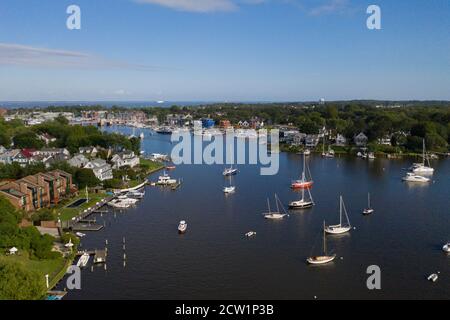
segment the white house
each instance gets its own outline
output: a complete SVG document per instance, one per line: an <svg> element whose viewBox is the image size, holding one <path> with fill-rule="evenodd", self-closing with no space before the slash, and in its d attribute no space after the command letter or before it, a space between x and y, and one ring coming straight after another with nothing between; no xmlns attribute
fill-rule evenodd
<svg viewBox="0 0 450 320"><path fill-rule="evenodd" d="M347 144L347 139L342 134L338 134L335 141L336 146L346 146Z"/></svg>
<svg viewBox="0 0 450 320"><path fill-rule="evenodd" d="M43 148L43 149L35 151L34 153L35 155L52 156L61 155L70 156L70 152L67 149L63 148Z"/></svg>
<svg viewBox="0 0 450 320"><path fill-rule="evenodd" d="M120 153L114 155L111 160L114 169L119 169L122 167L128 166L132 168L140 164L140 160L139 157L137 157L133 151L128 151Z"/></svg>
<svg viewBox="0 0 450 320"><path fill-rule="evenodd" d="M11 164L14 160L21 152L22 151L18 149L14 149L12 150L8 150L1 154L0 155L0 163L7 164Z"/></svg>
<svg viewBox="0 0 450 320"><path fill-rule="evenodd" d="M320 139L318 135L307 135L305 139L305 146L308 148L315 148L318 144Z"/></svg>
<svg viewBox="0 0 450 320"><path fill-rule="evenodd" d="M103 181L113 179L113 174L111 166L104 160L102 159L94 159L86 164L84 168L88 169L92 169L95 176L101 181Z"/></svg>

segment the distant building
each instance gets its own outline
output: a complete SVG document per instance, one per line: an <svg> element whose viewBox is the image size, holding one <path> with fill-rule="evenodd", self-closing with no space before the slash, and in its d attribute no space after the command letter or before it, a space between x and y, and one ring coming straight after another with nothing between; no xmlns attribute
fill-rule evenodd
<svg viewBox="0 0 450 320"><path fill-rule="evenodd" d="M392 135L387 135L383 137L379 139L378 138L378 143L382 145L390 146L392 145L391 143Z"/></svg>
<svg viewBox="0 0 450 320"><path fill-rule="evenodd" d="M368 137L362 132L360 133L354 137L354 141L355 145L359 147L363 147L367 146L368 141Z"/></svg>
<svg viewBox="0 0 450 320"><path fill-rule="evenodd" d="M19 149L14 149L12 150L8 150L1 154L0 155L0 163L7 164L12 164L14 160L21 152L21 150Z"/></svg>
<svg viewBox="0 0 450 320"><path fill-rule="evenodd" d="M298 133L293 136L293 138L292 145L299 146L303 144L305 140L306 136L306 134L302 133Z"/></svg>
<svg viewBox="0 0 450 320"><path fill-rule="evenodd" d="M38 138L42 141L48 146L51 142L55 142L56 140L56 138L55 138L50 135L46 133L42 133L44 134L38 135Z"/></svg>
<svg viewBox="0 0 450 320"><path fill-rule="evenodd" d="M231 128L231 122L228 120L221 120L219 126L221 126L219 127L223 129L227 129Z"/></svg>
<svg viewBox="0 0 450 320"><path fill-rule="evenodd" d="M65 156L70 156L70 152L67 149L63 148L44 148L40 150L36 150L34 154L36 155L40 155L47 156L47 157L54 156L60 154L67 155Z"/></svg>
<svg viewBox="0 0 450 320"><path fill-rule="evenodd" d="M208 118L205 118L201 120L202 122L202 127L206 129L208 129L214 127L215 123L216 122L212 119Z"/></svg>

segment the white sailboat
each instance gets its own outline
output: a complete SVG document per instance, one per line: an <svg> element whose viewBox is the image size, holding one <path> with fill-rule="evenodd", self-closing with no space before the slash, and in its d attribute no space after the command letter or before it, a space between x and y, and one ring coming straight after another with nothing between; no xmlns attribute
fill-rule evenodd
<svg viewBox="0 0 450 320"><path fill-rule="evenodd" d="M178 226L178 231L180 234L184 234L187 230L187 225L186 221L182 220L182 222L181 220Z"/></svg>
<svg viewBox="0 0 450 320"><path fill-rule="evenodd" d="M434 172L434 168L432 168L430 164L429 159L426 153L425 140L424 138L423 140L423 148L422 163L417 163L413 164L411 168L410 168L413 173L426 174L433 174ZM426 164L427 161L428 167Z"/></svg>
<svg viewBox="0 0 450 320"><path fill-rule="evenodd" d="M331 225L325 228L325 232L329 234L334 234L334 235L338 234L342 234L347 232L351 230L351 226L342 196L340 196L340 223L337 225ZM343 222L343 215L345 215L346 220L344 225Z"/></svg>
<svg viewBox="0 0 450 320"><path fill-rule="evenodd" d="M235 192L236 191L236 187L232 185L232 179L230 176L230 179L229 186L227 186L223 188L223 192L226 194L230 194Z"/></svg>
<svg viewBox="0 0 450 320"><path fill-rule="evenodd" d="M268 208L268 212L263 214L266 219L277 220L283 219L284 218L289 215L285 212L285 211L282 205L281 206L283 213L280 210L280 200L279 200L277 195L275 193L275 201L277 209L276 213L271 211L270 202L268 198L267 200Z"/></svg>
<svg viewBox="0 0 450 320"><path fill-rule="evenodd" d="M363 215L369 215L373 213L374 213L374 209L371 207L370 198L370 193L368 193L368 207L363 210Z"/></svg>
<svg viewBox="0 0 450 320"><path fill-rule="evenodd" d="M299 200L290 202L289 205L289 209L304 209L313 207L315 203L314 203L309 187L307 190L309 196L309 200L308 198L305 198L305 189L303 187L302 192L302 198Z"/></svg>
<svg viewBox="0 0 450 320"><path fill-rule="evenodd" d="M406 176L402 178L403 181L408 182L426 183L431 181L429 178L419 175L409 172L408 172Z"/></svg>
<svg viewBox="0 0 450 320"><path fill-rule="evenodd" d="M321 265L326 264L333 261L336 257L336 253L331 255L327 253L325 226L325 222L324 220L323 229L323 255L321 256L314 256L307 258L307 262L310 264L315 265Z"/></svg>
<svg viewBox="0 0 450 320"><path fill-rule="evenodd" d="M450 242L449 242L445 244L442 249L445 253L450 253Z"/></svg>

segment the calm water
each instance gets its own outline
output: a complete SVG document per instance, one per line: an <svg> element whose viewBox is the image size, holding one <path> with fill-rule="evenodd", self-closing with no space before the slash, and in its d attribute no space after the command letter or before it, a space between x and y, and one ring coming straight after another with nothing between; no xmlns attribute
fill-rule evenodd
<svg viewBox="0 0 450 320"><path fill-rule="evenodd" d="M289 218L277 222L265 220L260 214L266 210L266 198L276 193L285 204L299 196L289 189L290 182L298 173L301 167L301 155L280 154L280 173L272 177L259 176L259 168L255 166L239 166L240 173L233 179L238 193L227 197L221 191L226 182L222 174L223 166L179 166L170 174L176 178L183 178L184 183L178 191L147 186L145 197L137 207L122 213L111 213L97 219L106 221L106 228L99 232L89 234L82 242L85 249L103 248L107 238L109 254L106 272L102 266L82 270L82 290L69 293L67 299L312 299L315 295L320 299L409 299L450 298L450 259L441 250L442 245L450 239L450 161L443 160L432 163L436 170L433 183L423 186L414 186L403 183L401 178L412 161L391 161L379 159L372 162L350 158L325 159L311 156L310 166L315 182L312 193L317 205L312 209L291 214ZM320 232L323 221L338 223L339 193L344 196L350 219L356 230L345 236L328 236L328 246L339 255L333 264L319 267L308 266L305 262L306 257L319 251L321 246ZM142 148L148 152L169 153L172 146L167 136L156 135L151 137L147 135ZM382 272L382 290L375 292L366 289L366 268L373 264L380 265ZM372 216L365 217L360 213L367 204L367 192L371 193L373 207L377 210ZM186 219L189 225L188 232L180 237L177 232L178 221ZM438 282L432 284L425 279L428 274L441 271ZM126 238L126 266L123 265L122 237ZM246 239L243 234L251 230L258 232L254 238ZM131 133L131 129L121 128L123 132Z"/></svg>

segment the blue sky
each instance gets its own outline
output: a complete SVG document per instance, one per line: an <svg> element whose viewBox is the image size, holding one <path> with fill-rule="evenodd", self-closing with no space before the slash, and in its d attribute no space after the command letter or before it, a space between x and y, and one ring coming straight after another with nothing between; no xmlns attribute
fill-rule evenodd
<svg viewBox="0 0 450 320"><path fill-rule="evenodd" d="M93 100L298 101L325 99L450 99L450 0L412 0L406 1L384 0L97 0L0 0L0 100ZM380 5L382 12L382 30L368 30L366 26L366 9L371 4ZM67 30L66 25L66 8L72 4L80 5L82 26L81 30Z"/></svg>

